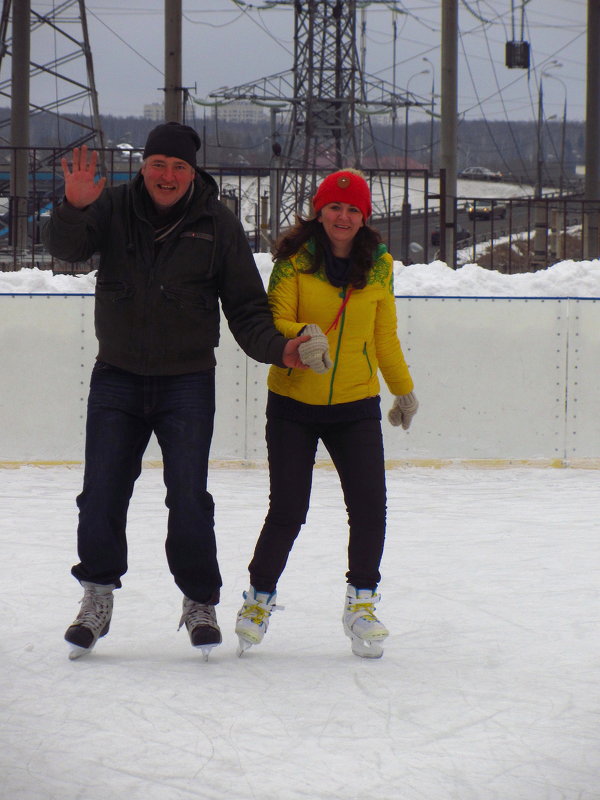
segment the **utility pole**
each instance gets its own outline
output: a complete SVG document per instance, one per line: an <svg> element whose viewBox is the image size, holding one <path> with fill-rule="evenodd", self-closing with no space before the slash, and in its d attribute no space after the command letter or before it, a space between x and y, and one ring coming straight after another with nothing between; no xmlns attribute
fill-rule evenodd
<svg viewBox="0 0 600 800"><path fill-rule="evenodd" d="M29 104L30 34L30 0L21 0L13 4L12 39L13 56L12 61L11 132L11 145L15 148L11 170L11 187L10 192L12 203L10 211L13 235L13 245L16 252L22 253L27 248L28 218L28 162L30 138L29 133Z"/></svg>
<svg viewBox="0 0 600 800"><path fill-rule="evenodd" d="M457 46L458 36L458 0L442 0L441 81L442 85L441 118L440 169L445 169L446 181L446 191L439 201L445 203L445 227L439 233L443 238L446 263L456 269L456 248L455 244L457 181L457 100L458 54Z"/></svg>
<svg viewBox="0 0 600 800"><path fill-rule="evenodd" d="M587 75L585 141L585 175L584 198L587 202L584 223L584 255L586 259L596 258L600 255L599 222L600 213L591 201L600 201L600 154L598 150L598 138L600 131L600 51L598 44L600 33L600 0L588 0L587 49Z"/></svg>
<svg viewBox="0 0 600 800"><path fill-rule="evenodd" d="M182 54L182 0L165 0L164 12L165 28L165 48L164 59L165 85L164 89L165 95L164 111L165 115L165 121L183 122Z"/></svg>

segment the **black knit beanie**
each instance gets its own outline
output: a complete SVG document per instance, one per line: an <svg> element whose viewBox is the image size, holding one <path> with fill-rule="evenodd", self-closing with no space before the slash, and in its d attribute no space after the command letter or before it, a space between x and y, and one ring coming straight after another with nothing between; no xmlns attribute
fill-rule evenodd
<svg viewBox="0 0 600 800"><path fill-rule="evenodd" d="M175 122L170 122L156 126L148 135L143 155L143 159L156 154L177 158L188 162L191 166L196 167L196 153L201 144L200 137L192 127Z"/></svg>

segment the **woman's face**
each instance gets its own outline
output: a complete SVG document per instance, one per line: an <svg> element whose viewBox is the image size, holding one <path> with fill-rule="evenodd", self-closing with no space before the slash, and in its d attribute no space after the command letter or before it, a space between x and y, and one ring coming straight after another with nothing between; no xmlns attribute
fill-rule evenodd
<svg viewBox="0 0 600 800"><path fill-rule="evenodd" d="M359 229L364 225L362 213L357 207L343 202L333 202L324 206L319 213L319 218L330 241L333 253L339 257L347 257L350 253L352 242Z"/></svg>

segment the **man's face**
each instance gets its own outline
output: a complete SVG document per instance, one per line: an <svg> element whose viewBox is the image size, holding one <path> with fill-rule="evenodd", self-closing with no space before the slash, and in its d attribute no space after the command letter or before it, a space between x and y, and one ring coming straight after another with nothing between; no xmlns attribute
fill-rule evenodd
<svg viewBox="0 0 600 800"><path fill-rule="evenodd" d="M195 176L195 170L189 163L178 158L165 156L157 154L149 157L144 161L141 171L146 189L154 203L159 210L167 210L180 200L186 193Z"/></svg>

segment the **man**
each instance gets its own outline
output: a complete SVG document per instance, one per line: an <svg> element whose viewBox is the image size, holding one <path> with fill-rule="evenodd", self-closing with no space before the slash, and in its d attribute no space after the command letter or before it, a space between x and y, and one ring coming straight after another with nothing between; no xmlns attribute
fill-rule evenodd
<svg viewBox="0 0 600 800"><path fill-rule="evenodd" d="M65 634L73 659L88 653L109 630L114 593L127 569L126 521L128 506L149 439L154 431L162 451L168 515L166 550L169 567L184 596L180 627L185 623L193 646L201 648L205 657L222 639L215 612L222 583L216 553L213 500L207 489L207 473L215 407L215 349L219 338L219 300L235 339L248 355L261 362L303 369L298 348L309 336L286 339L274 328L264 288L241 225L218 199L216 181L195 166L200 140L193 128L173 122L156 126L148 136L141 171L129 184L105 189L106 178L95 179L97 153L74 148L70 167L64 158L65 200L55 208L42 234L46 247L54 256L74 263L100 253L95 302L95 326L100 348L91 378L86 431L85 468L82 493L78 496L78 563L71 571L85 589L80 612Z"/></svg>

